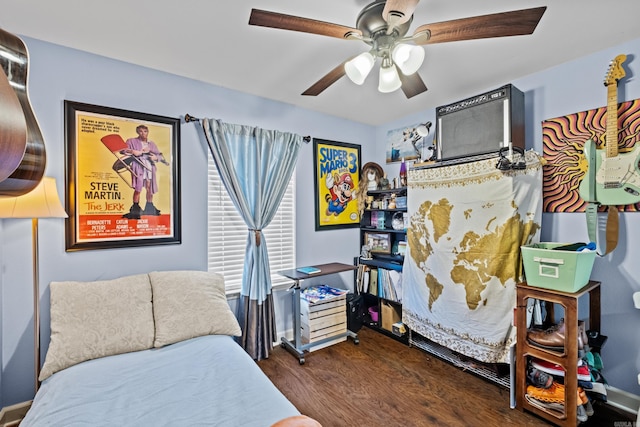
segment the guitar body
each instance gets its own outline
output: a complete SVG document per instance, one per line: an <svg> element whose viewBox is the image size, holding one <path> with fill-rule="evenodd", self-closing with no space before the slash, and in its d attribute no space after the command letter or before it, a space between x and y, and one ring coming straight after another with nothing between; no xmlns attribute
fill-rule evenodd
<svg viewBox="0 0 640 427"><path fill-rule="evenodd" d="M25 45L19 38L0 29L0 94L0 196L8 196L15 197L25 194L34 189L43 177L46 164L46 152L43 138L35 116L31 108L27 90L28 53Z"/></svg>
<svg viewBox="0 0 640 427"><path fill-rule="evenodd" d="M631 152L620 153L615 157L607 158L606 150L595 150L595 164L588 164L588 168L595 170L595 180L589 179L589 171L579 185L579 194L586 201L597 202L603 205L624 205L640 203L640 170L637 165L640 160L640 148L637 143ZM584 152L587 162L592 157L595 144L587 142L584 147ZM591 195L595 196L595 200L590 200Z"/></svg>

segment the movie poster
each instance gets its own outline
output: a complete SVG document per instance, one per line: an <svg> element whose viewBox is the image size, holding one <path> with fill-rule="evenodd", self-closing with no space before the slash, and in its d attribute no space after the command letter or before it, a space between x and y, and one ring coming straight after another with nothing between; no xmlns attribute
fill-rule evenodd
<svg viewBox="0 0 640 427"><path fill-rule="evenodd" d="M67 124L68 187L67 209L71 218L67 233L67 250L89 249L171 243L179 243L178 165L179 119L169 118L81 104L66 102Z"/></svg>

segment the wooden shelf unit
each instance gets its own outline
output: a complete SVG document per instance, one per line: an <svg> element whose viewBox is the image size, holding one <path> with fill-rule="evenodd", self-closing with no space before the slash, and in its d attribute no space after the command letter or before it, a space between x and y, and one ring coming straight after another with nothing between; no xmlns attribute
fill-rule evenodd
<svg viewBox="0 0 640 427"><path fill-rule="evenodd" d="M589 329L600 332L600 319L601 315L600 306L600 281L589 281L587 285L574 293L565 292L529 286L525 283L517 284L516 311L517 342L516 347L516 406L520 409L529 411L559 426L577 426L577 381L578 349L578 301L581 296L589 294ZM525 397L527 382L526 370L528 357L535 357L562 366L565 372L565 409L563 415L556 411L541 409L530 404ZM527 302L529 298L540 300L564 306L565 343L563 352L557 352L530 345L527 340Z"/></svg>
<svg viewBox="0 0 640 427"><path fill-rule="evenodd" d="M367 233L387 235L389 240L389 253L371 252L371 258L355 257L355 264L366 265L370 272L375 272L379 269L386 270L393 270L401 273L405 255L397 252L398 242L406 242L406 228L394 228L393 218L407 213L406 203L399 207L388 208L388 201L385 207L367 208L363 213L360 223L360 241L361 245L367 244ZM366 307L377 306L378 314L378 321L369 321L365 320L364 325L386 335L402 342L408 345L408 333L397 335L382 325L386 322L385 315L390 311L384 309L390 307L397 313L401 313L402 309L401 302L379 296L378 290L374 293L370 292L359 292L362 296ZM385 199L389 200L393 197L407 197L407 187L400 188L381 190L371 190L366 193L379 202ZM380 223L372 221L372 216L383 218Z"/></svg>

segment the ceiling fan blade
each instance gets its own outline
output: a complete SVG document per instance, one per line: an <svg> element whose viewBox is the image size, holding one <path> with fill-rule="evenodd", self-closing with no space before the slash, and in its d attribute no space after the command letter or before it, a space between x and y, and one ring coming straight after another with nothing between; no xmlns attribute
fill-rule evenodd
<svg viewBox="0 0 640 427"><path fill-rule="evenodd" d="M419 44L428 44L488 38L532 34L545 11L546 7L534 8L484 15L423 25L417 28L413 35L414 43ZM430 37L424 37L425 32L430 32Z"/></svg>
<svg viewBox="0 0 640 427"><path fill-rule="evenodd" d="M249 25L268 27L309 33L345 39L352 38L357 38L362 39L362 32L358 29L331 23L300 17L256 9L252 9L249 22Z"/></svg>
<svg viewBox="0 0 640 427"><path fill-rule="evenodd" d="M383 19L392 26L396 26L404 23L410 20L418 4L419 0L387 0L382 14Z"/></svg>
<svg viewBox="0 0 640 427"><path fill-rule="evenodd" d="M401 88L407 98L409 99L428 90L420 75L416 72L408 76L401 73L398 73L402 84Z"/></svg>
<svg viewBox="0 0 640 427"><path fill-rule="evenodd" d="M305 91L301 95L313 96L317 96L343 76L345 75L345 70L344 66L347 61L351 59L350 57L348 60L342 63L336 67L324 76Z"/></svg>

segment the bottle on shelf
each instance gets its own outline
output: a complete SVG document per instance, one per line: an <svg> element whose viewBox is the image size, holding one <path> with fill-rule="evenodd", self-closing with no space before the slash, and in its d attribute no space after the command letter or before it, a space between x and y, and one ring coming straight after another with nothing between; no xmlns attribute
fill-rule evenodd
<svg viewBox="0 0 640 427"><path fill-rule="evenodd" d="M407 185L407 172L406 165L404 157L403 157L401 162L399 175L400 179L400 186L402 187L406 187Z"/></svg>

